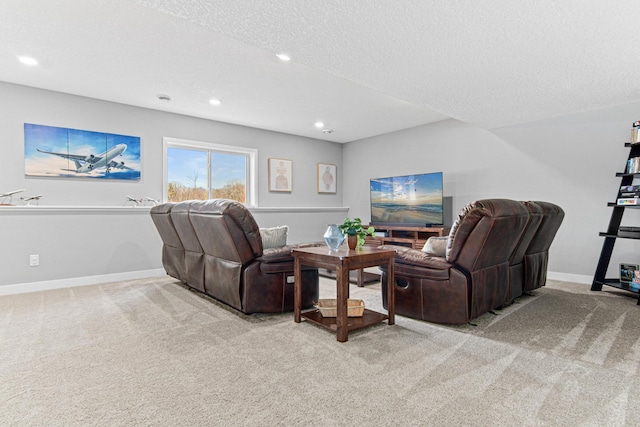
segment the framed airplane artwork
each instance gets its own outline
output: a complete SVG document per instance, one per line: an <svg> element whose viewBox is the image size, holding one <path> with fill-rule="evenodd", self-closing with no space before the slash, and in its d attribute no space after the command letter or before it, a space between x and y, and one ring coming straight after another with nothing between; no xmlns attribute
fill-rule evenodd
<svg viewBox="0 0 640 427"><path fill-rule="evenodd" d="M25 174L29 176L52 177L70 177L106 179L139 180L141 176L140 169L140 137L89 131L25 123L24 127L25 155Z"/></svg>

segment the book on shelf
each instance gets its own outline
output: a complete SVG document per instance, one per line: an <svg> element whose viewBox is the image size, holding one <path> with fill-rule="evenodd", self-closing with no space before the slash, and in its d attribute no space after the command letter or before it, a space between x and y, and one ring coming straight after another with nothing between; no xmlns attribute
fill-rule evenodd
<svg viewBox="0 0 640 427"><path fill-rule="evenodd" d="M620 263L620 283L631 283L635 275L635 271L639 271L640 267L638 264Z"/></svg>
<svg viewBox="0 0 640 427"><path fill-rule="evenodd" d="M627 160L627 168L626 173L636 173L640 172L640 157L634 157Z"/></svg>
<svg viewBox="0 0 640 427"><path fill-rule="evenodd" d="M618 198L617 201L617 205L626 206L633 206L640 205L640 198L636 197L632 197L634 198Z"/></svg>
<svg viewBox="0 0 640 427"><path fill-rule="evenodd" d="M636 232L640 232L640 227L632 226L621 226L618 228L622 231Z"/></svg>
<svg viewBox="0 0 640 427"><path fill-rule="evenodd" d="M631 287L635 289L640 289L640 270L636 269L634 272L633 278L631 283Z"/></svg>
<svg viewBox="0 0 640 427"><path fill-rule="evenodd" d="M630 143L636 143L640 142L640 131L639 133L640 125L640 121L637 121L632 124L630 139Z"/></svg>
<svg viewBox="0 0 640 427"><path fill-rule="evenodd" d="M620 192L619 197L622 198L629 198L640 197L640 185L624 185L620 187Z"/></svg>
<svg viewBox="0 0 640 427"><path fill-rule="evenodd" d="M617 233L619 237L634 238L636 239L640 238L640 227L626 226L620 226L618 229L618 233Z"/></svg>

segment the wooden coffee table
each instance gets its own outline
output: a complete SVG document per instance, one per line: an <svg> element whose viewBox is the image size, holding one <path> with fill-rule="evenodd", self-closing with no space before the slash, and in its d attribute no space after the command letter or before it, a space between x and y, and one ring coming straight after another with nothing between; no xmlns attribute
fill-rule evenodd
<svg viewBox="0 0 640 427"><path fill-rule="evenodd" d="M337 251L331 251L328 247L318 246L319 247L297 248L292 251L295 261L294 272L295 276L294 295L294 321L299 324L303 318L336 333L338 342L346 342L348 338L348 332L376 324L388 319L388 324L392 326L395 322L394 307L394 263L395 251L365 246L359 249L351 250L343 246ZM347 302L349 295L349 270L360 269L387 264L388 283L392 285L387 286L388 311L386 315L366 308L362 317L347 317ZM302 312L302 307L301 270L302 265L332 270L336 271L337 299L337 317L322 317L318 309Z"/></svg>

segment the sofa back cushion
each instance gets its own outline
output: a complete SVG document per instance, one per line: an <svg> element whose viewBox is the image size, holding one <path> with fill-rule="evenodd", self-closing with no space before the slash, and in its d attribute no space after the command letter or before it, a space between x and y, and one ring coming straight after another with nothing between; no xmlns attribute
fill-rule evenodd
<svg viewBox="0 0 640 427"><path fill-rule="evenodd" d="M545 285L546 281L548 265L548 251L563 220L564 216L564 211L558 206L550 202L537 201L533 202L524 202L530 209L539 209L542 213L542 220L538 229L526 251L524 258L524 282L523 291L527 292L538 288Z"/></svg>
<svg viewBox="0 0 640 427"><path fill-rule="evenodd" d="M176 230L170 215L172 209L175 203L164 203L152 207L150 211L151 217L164 244L175 248L184 249Z"/></svg>
<svg viewBox="0 0 640 427"><path fill-rule="evenodd" d="M173 223L182 243L183 247L188 251L202 253L202 248L194 230L189 217L189 213L194 203L198 203L200 202L187 201L174 204L170 214Z"/></svg>
<svg viewBox="0 0 640 427"><path fill-rule="evenodd" d="M210 256L244 264L262 255L263 249L258 226L249 210L243 205L235 201L224 199L214 199L192 204L190 212L190 218L205 253Z"/></svg>
<svg viewBox="0 0 640 427"><path fill-rule="evenodd" d="M539 201L530 201L524 203L528 208L540 212L542 216L541 224L526 251L527 254L543 252L548 251L563 220L564 216L564 212L561 207L549 202Z"/></svg>
<svg viewBox="0 0 640 427"><path fill-rule="evenodd" d="M187 280L184 262L185 252L184 248L173 223L170 213L174 205L173 203L165 203L151 207L150 214L153 221L163 242L162 257L163 266L169 275L183 281Z"/></svg>
<svg viewBox="0 0 640 427"><path fill-rule="evenodd" d="M529 215L527 208L519 201L504 199L486 199L473 202L461 210L450 231L446 256L447 261L460 266L469 271L476 271L494 265L508 261L528 221Z"/></svg>
<svg viewBox="0 0 640 427"><path fill-rule="evenodd" d="M205 291L204 276L204 255L202 247L191 223L189 215L193 205L201 202L187 202L176 203L171 210L171 218L185 250L185 268L186 282L192 287L204 292Z"/></svg>
<svg viewBox="0 0 640 427"><path fill-rule="evenodd" d="M510 258L510 265L516 265L523 262L525 254L539 229L543 219L543 210L537 205L530 202L522 202L529 211L529 218L526 226Z"/></svg>

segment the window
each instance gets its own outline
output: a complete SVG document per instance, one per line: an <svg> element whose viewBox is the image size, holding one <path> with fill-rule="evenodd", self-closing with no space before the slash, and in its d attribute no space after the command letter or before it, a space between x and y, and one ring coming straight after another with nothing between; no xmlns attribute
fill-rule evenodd
<svg viewBox="0 0 640 427"><path fill-rule="evenodd" d="M164 138L164 200L175 202L186 200L202 200L214 198L225 198L235 200L250 206L256 206L256 162L257 150L240 147L168 138Z"/></svg>

